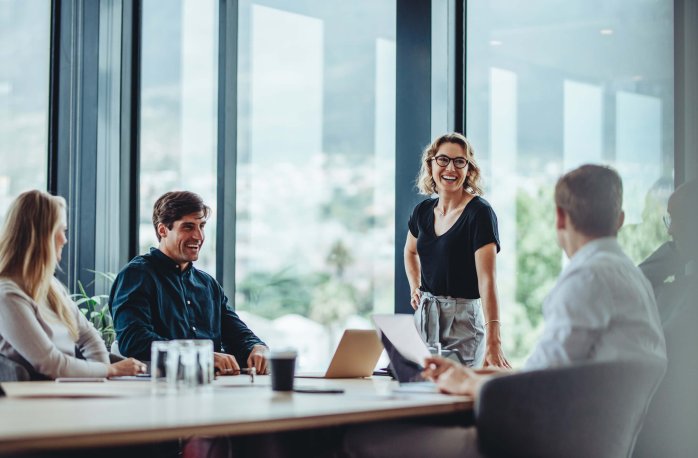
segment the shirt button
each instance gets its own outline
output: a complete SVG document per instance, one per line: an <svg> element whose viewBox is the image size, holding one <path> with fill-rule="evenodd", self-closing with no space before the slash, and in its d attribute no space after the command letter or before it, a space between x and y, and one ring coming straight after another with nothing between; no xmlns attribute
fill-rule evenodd
<svg viewBox="0 0 698 458"><path fill-rule="evenodd" d="M187 304L190 305L191 303L191 301L187 300Z"/></svg>
<svg viewBox="0 0 698 458"><path fill-rule="evenodd" d="M197 330L195 326L193 326L192 329L192 331L196 332L196 330Z"/></svg>

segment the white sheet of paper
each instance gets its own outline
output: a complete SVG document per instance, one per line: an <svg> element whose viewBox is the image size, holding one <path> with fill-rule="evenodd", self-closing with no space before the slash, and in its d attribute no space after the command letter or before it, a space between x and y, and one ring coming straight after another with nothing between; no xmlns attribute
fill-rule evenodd
<svg viewBox="0 0 698 458"><path fill-rule="evenodd" d="M372 318L376 326L390 341L400 353L407 359L423 366L425 358L431 356L426 345L422 340L416 328L413 316L405 314L373 314Z"/></svg>

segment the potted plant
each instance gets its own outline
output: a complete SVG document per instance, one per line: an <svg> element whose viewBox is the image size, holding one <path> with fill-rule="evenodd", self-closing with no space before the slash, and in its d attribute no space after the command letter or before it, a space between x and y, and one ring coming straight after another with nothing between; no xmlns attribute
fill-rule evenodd
<svg viewBox="0 0 698 458"><path fill-rule="evenodd" d="M85 316L95 327L102 337L109 352L116 337L112 318L107 301L109 296L105 294L88 295L82 283L78 280L78 286L79 292L70 295L71 299L75 302L79 309ZM110 287L114 281L117 274L88 270L98 276L104 278Z"/></svg>

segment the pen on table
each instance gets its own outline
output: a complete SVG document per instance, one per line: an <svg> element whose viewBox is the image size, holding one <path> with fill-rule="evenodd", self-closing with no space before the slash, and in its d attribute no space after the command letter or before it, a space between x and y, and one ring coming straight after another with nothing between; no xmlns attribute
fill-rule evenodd
<svg viewBox="0 0 698 458"><path fill-rule="evenodd" d="M250 382L253 383L254 383L256 372L256 368L254 367L250 367L252 368L244 368L240 369L241 374L242 373L246 373L250 375Z"/></svg>
<svg viewBox="0 0 698 458"><path fill-rule="evenodd" d="M252 367L253 368L243 368L238 370L228 369L224 369L222 370L216 369L216 374L223 375L235 375L241 373L249 374L250 376L251 383L254 383L254 379L256 374L256 368Z"/></svg>

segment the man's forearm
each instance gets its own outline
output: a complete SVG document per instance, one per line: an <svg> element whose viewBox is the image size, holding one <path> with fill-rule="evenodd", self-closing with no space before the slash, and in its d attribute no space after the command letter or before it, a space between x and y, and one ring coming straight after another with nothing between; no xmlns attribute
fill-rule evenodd
<svg viewBox="0 0 698 458"><path fill-rule="evenodd" d="M238 361L243 365L256 345L261 345L267 347L267 346L263 341L253 334L252 336L244 339L241 341L223 341L223 352L235 356Z"/></svg>
<svg viewBox="0 0 698 458"><path fill-rule="evenodd" d="M128 328L117 333L119 352L126 357L132 357L143 361L147 361L151 360L151 346L152 342L157 341L170 340L145 329L139 329L132 325Z"/></svg>

